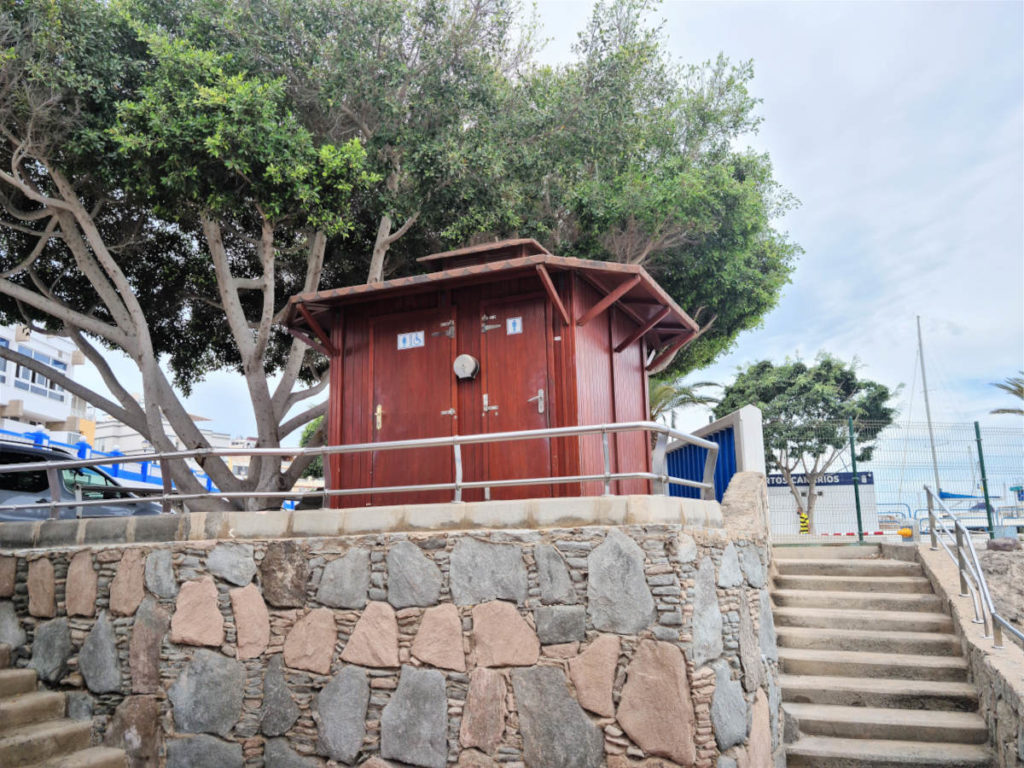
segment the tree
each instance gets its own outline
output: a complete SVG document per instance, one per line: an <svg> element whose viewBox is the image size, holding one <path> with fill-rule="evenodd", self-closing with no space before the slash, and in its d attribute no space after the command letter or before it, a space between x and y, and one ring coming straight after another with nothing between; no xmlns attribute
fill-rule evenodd
<svg viewBox="0 0 1024 768"><path fill-rule="evenodd" d="M993 386L997 387L1005 392L1018 399L1024 401L1024 371L1021 371L1021 375L1008 377L1004 382L993 383ZM1005 414L1024 415L1024 408L1018 407L1016 408L1001 408L990 411L993 414Z"/></svg>
<svg viewBox="0 0 1024 768"><path fill-rule="evenodd" d="M679 380L667 380L659 378L652 378L648 385L650 418L655 421L668 419L669 424L675 428L675 409L690 406L715 406L720 400L712 395L703 394L700 390L712 387L722 387L714 382L696 382L692 384L684 384Z"/></svg>
<svg viewBox="0 0 1024 768"><path fill-rule="evenodd" d="M208 447L178 398L211 371L229 367L245 378L257 425L257 447L272 447L325 412L325 402L301 411L327 388L326 361L275 325L287 298L295 293L405 273L425 251L507 235L535 235L562 254L646 264L703 323L704 332L676 362L676 373L714 357L774 304L798 250L769 221L793 202L773 181L767 157L733 149L741 135L757 127L748 66L719 61L685 69L667 59L659 30L647 26L648 0L599 2L571 65L550 69L532 64L532 24L518 16L513 0L27 0L7 6L0 20L0 320L69 336L100 371L111 396L93 392L16 350L0 349L1 356L41 373L144 435L158 450L170 449L163 418L188 448ZM289 489L309 462L255 457L247 479L236 478L222 460L207 456L200 463L220 489L251 493L250 507L265 505L257 492ZM104 360L104 349L120 349L136 363L144 383L143 405L135 401ZM168 467L179 489L201 491L183 462Z"/></svg>
<svg viewBox="0 0 1024 768"><path fill-rule="evenodd" d="M846 363L826 353L820 353L812 366L798 360L776 365L768 361L757 362L740 371L735 381L727 387L715 412L718 418L749 404L762 410L766 464L781 473L795 500L802 527L814 532L815 487L818 480L840 457L849 455L848 419L852 417L858 461L870 461L879 432L895 418L896 410L888 404L896 392L879 383L857 377L857 363ZM805 475L807 498L802 497L794 481L794 473Z"/></svg>
<svg viewBox="0 0 1024 768"><path fill-rule="evenodd" d="M323 416L318 416L315 420L306 425L303 430L299 443L300 447L305 447L309 445L317 445L321 444L321 435L319 434L325 427ZM323 459L321 456L317 456L305 469L301 476L305 478L324 478Z"/></svg>

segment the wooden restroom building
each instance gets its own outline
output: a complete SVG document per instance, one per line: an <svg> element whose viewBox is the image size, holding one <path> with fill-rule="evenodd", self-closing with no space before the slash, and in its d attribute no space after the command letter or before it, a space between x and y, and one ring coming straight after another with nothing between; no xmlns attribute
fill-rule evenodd
<svg viewBox="0 0 1024 768"><path fill-rule="evenodd" d="M670 299L642 267L554 256L533 239L514 239L425 256L418 261L436 272L292 296L284 316L287 329L330 358L328 444L337 445L647 420L647 375L699 334L698 325ZM462 446L464 481L600 474L604 469L600 435ZM328 476L332 488L368 488L453 482L455 469L451 447L370 452L332 457ZM650 471L650 442L645 432L611 435L612 472ZM451 490L332 496L333 507L451 501ZM490 488L489 499L602 494L601 482ZM633 479L616 482L615 494L649 493L648 480ZM484 490L465 490L465 500L484 499Z"/></svg>

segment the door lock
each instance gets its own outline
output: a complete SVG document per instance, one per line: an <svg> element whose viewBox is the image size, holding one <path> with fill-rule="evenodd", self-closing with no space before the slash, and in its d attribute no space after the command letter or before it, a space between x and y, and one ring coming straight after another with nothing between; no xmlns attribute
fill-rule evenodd
<svg viewBox="0 0 1024 768"><path fill-rule="evenodd" d="M537 411L539 414L543 414L545 410L545 392L542 388L537 390L537 395L527 399L527 402L537 402Z"/></svg>
<svg viewBox="0 0 1024 768"><path fill-rule="evenodd" d="M438 331L432 332L431 336L435 337L440 336L445 336L451 339L455 337L455 320L447 320L439 323L440 327L446 329L443 331Z"/></svg>
<svg viewBox="0 0 1024 768"><path fill-rule="evenodd" d="M500 406L494 405L489 405L488 393L483 394L483 415L486 416L489 411L497 412L499 407Z"/></svg>
<svg viewBox="0 0 1024 768"><path fill-rule="evenodd" d="M376 428L378 431L382 429L383 408L381 404L377 404L375 411L375 416Z"/></svg>

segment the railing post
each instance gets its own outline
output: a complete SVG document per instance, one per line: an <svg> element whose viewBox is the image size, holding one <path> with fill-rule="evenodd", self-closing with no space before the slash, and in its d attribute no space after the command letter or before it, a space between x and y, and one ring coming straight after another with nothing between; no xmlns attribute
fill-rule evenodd
<svg viewBox="0 0 1024 768"><path fill-rule="evenodd" d="M985 501L988 526L989 535L991 540L995 538L992 509L984 461L979 421L974 421L979 465Z"/></svg>
<svg viewBox="0 0 1024 768"><path fill-rule="evenodd" d="M611 466L609 440L609 436L607 430L602 430L601 434L602 442L602 447L604 467L604 495L608 496L611 495Z"/></svg>
<svg viewBox="0 0 1024 768"><path fill-rule="evenodd" d="M161 504L163 513L171 513L171 503L169 497L172 492L172 482L166 461L162 459L159 462L161 474L161 479L163 491Z"/></svg>
<svg viewBox="0 0 1024 768"><path fill-rule="evenodd" d="M461 486L463 479L463 469L461 448L461 444L457 442L453 442L453 455L455 475L455 483L454 502L462 502L462 490Z"/></svg>
<svg viewBox="0 0 1024 768"><path fill-rule="evenodd" d="M667 455L668 435L663 432L659 432L657 436L655 446L652 457L652 469L654 474L662 479L654 480L652 490L655 495L670 495L670 485L664 478L668 477L667 464Z"/></svg>
<svg viewBox="0 0 1024 768"><path fill-rule="evenodd" d="M993 637L993 649L1000 649L1003 647L1002 636L1002 629L995 615L991 616Z"/></svg>
<svg viewBox="0 0 1024 768"><path fill-rule="evenodd" d="M857 523L858 540L862 545L864 540L861 500L859 490L859 477L856 460L856 451L854 425L852 417L848 417L848 424L851 455L851 463Z"/></svg>
<svg viewBox="0 0 1024 768"><path fill-rule="evenodd" d="M958 567L960 582L960 596L965 597L969 595L965 572L965 561L963 551L963 535L961 526L955 523L955 534L957 551Z"/></svg>
<svg viewBox="0 0 1024 768"><path fill-rule="evenodd" d="M929 523L929 531L931 544L930 549L937 552L939 548L937 538L935 513L934 512L934 503L931 491L926 488Z"/></svg>

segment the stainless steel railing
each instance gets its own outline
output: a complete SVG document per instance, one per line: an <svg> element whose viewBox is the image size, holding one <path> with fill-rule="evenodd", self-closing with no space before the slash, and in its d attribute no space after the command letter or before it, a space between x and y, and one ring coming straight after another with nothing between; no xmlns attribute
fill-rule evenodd
<svg viewBox="0 0 1024 768"><path fill-rule="evenodd" d="M289 500L302 498L426 491L453 491L453 501L461 502L464 489L484 489L488 497L490 488L592 482L602 482L604 495L611 495L612 483L617 480L644 479L652 481L654 494L669 495L671 485L699 488L704 498L714 498L714 475L719 448L718 444L654 422L631 422L469 435L457 435L409 440L298 448L213 448L122 456L0 465L0 475L11 472L46 471L51 488L50 517L57 518L59 509L67 507L83 508L91 506L139 503L139 497L92 499L62 500L57 494L59 470L146 461L161 463L164 490L141 491L147 500L161 502L166 510L173 504L204 499L226 500L252 498ZM255 491L179 493L170 490L166 461L241 456L324 457L371 452L450 447L453 453L454 482L379 487L330 489L329 461L324 461L325 489L305 492L283 491ZM603 472L598 474L468 481L463 476L462 446L468 445L583 436L601 435ZM636 431L657 436L653 452L651 472L612 472L609 435ZM687 445L694 445L707 449L702 480L695 480L668 476L667 455ZM40 504L0 506L0 511L37 508ZM127 489L134 493L141 490L133 486Z"/></svg>
<svg viewBox="0 0 1024 768"><path fill-rule="evenodd" d="M993 648L1003 648L1003 629L1024 646L1024 634L1015 627L996 611L970 533L961 520L951 513L942 501L929 486L924 486L927 497L931 550L938 551L941 546L957 565L960 579L960 597L971 597L975 614L973 623L984 624L984 637L993 639ZM947 522L953 523L953 532L949 528ZM956 549L955 554L950 548L950 544Z"/></svg>

